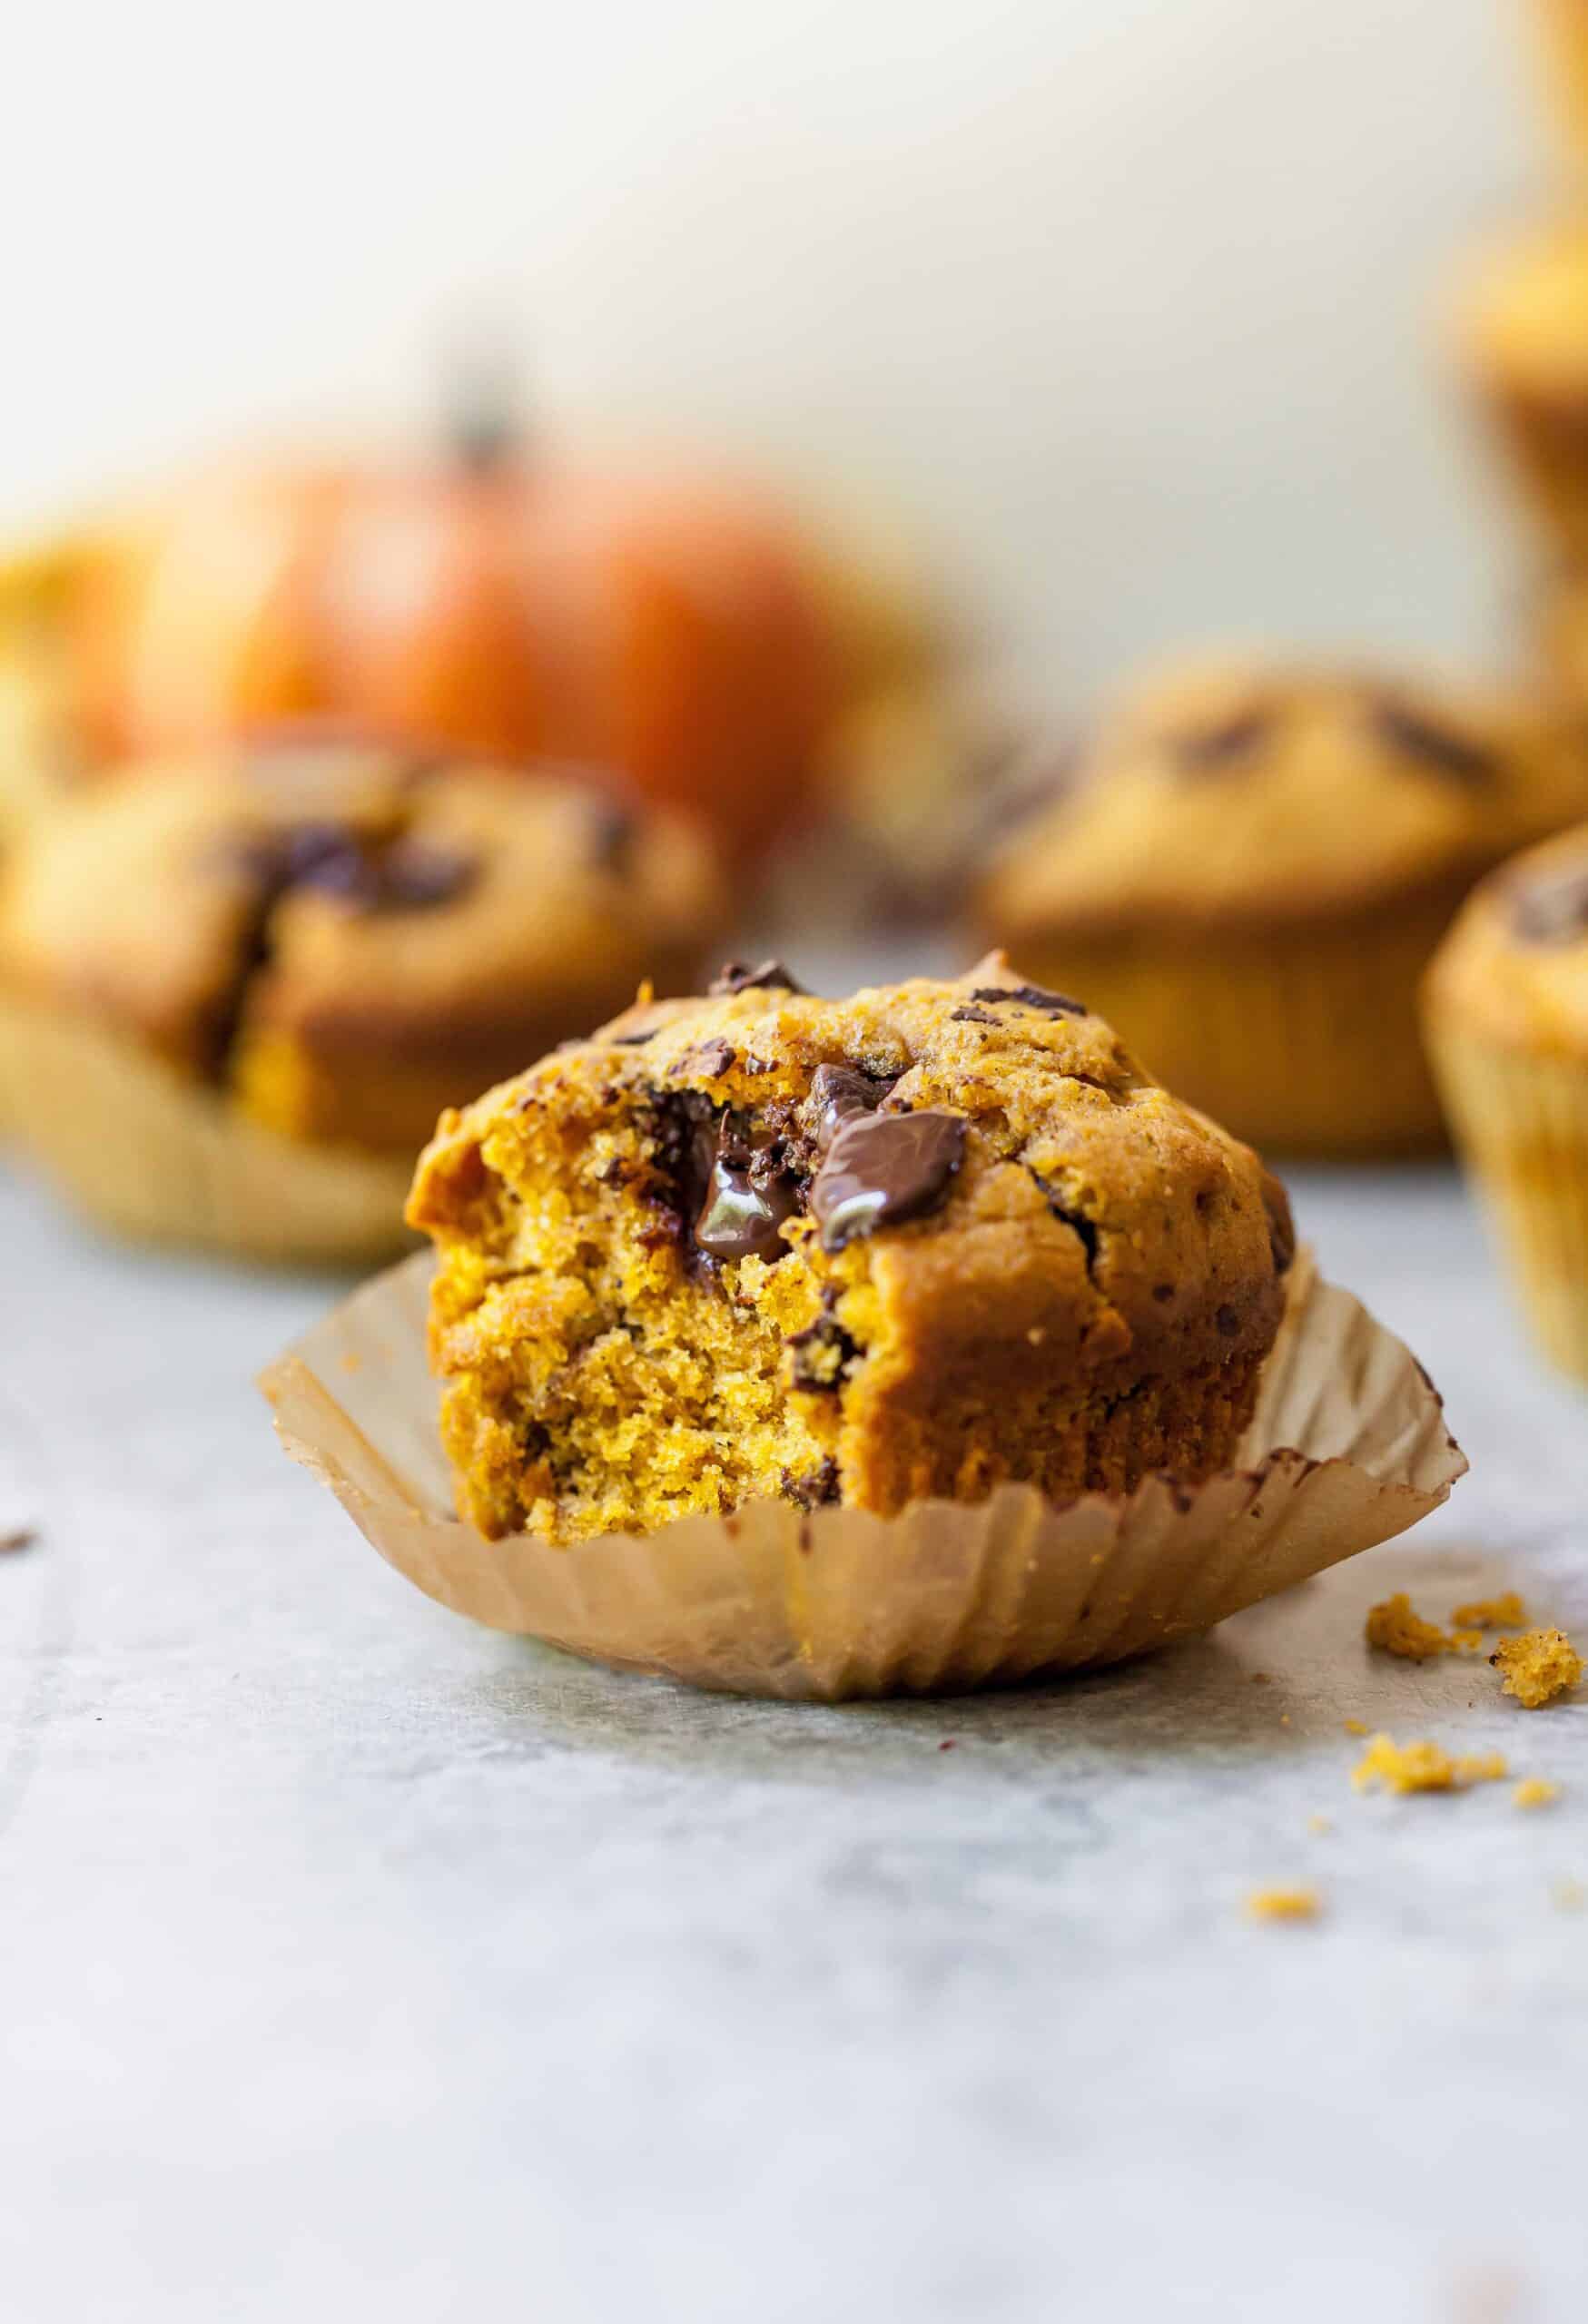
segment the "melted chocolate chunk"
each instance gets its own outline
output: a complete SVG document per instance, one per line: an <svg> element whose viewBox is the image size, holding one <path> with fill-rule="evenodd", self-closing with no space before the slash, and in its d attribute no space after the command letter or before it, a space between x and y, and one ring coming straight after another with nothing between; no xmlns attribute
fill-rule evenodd
<svg viewBox="0 0 1588 2324"><path fill-rule="evenodd" d="M728 997L754 989L783 990L795 995L802 995L805 990L781 962L772 958L756 964L737 960L727 962L707 990L712 997Z"/></svg>
<svg viewBox="0 0 1588 2324"><path fill-rule="evenodd" d="M1251 705L1211 725L1179 732L1167 739L1180 772L1198 774L1220 772L1248 756L1273 729L1273 712L1264 705Z"/></svg>
<svg viewBox="0 0 1588 2324"><path fill-rule="evenodd" d="M951 1011L950 1021L991 1025L996 1025L1001 1021L993 1013L977 1005L965 1005Z"/></svg>
<svg viewBox="0 0 1588 2324"><path fill-rule="evenodd" d="M461 852L415 838L399 838L383 848L368 834L335 822L305 822L248 837L234 853L249 876L258 883L265 906L272 906L292 890L306 888L340 900L360 911L426 910L452 900L470 885L478 872L477 861Z"/></svg>
<svg viewBox="0 0 1588 2324"><path fill-rule="evenodd" d="M614 1045L636 1047L646 1045L655 1038L656 1029L653 1028L648 1029L614 1037Z"/></svg>
<svg viewBox="0 0 1588 2324"><path fill-rule="evenodd" d="M1086 1005L1072 998L1030 985L1022 985L1013 989L981 988L973 990L971 998L973 1002L1015 1002L1055 1018L1067 1014L1084 1017L1089 1013Z"/></svg>
<svg viewBox="0 0 1588 2324"><path fill-rule="evenodd" d="M1042 1194L1051 1213L1076 1234L1082 1246L1087 1273L1090 1277L1099 1252L1099 1231L1094 1222L1083 1213L1065 1205L1058 1190L1034 1169L1028 1172Z"/></svg>
<svg viewBox="0 0 1588 2324"><path fill-rule="evenodd" d="M704 1199L693 1229L695 1246L718 1262L755 1256L772 1263L786 1256L787 1246L778 1229L800 1206L798 1185L782 1163L781 1148L773 1143L755 1144L727 1117L719 1127L712 1150Z"/></svg>
<svg viewBox="0 0 1588 2324"><path fill-rule="evenodd" d="M1528 943L1547 946L1567 946L1588 935L1588 863L1545 875L1527 877L1514 885L1510 905L1510 921L1516 935Z"/></svg>
<svg viewBox="0 0 1588 2324"><path fill-rule="evenodd" d="M873 1112L894 1086L891 1078L876 1079L860 1068L826 1063L817 1067L811 1084L811 1108L814 1118L816 1152L824 1155L844 1121Z"/></svg>
<svg viewBox="0 0 1588 2324"><path fill-rule="evenodd" d="M1465 734L1431 719L1425 713L1396 694L1376 695L1370 705L1370 721L1378 736L1403 755L1415 760L1435 774L1466 786L1484 786L1493 782L1498 770L1495 753L1488 745Z"/></svg>
<svg viewBox="0 0 1588 2324"><path fill-rule="evenodd" d="M693 1047L679 1061L681 1068L708 1079L719 1078L726 1075L735 1065L736 1053L731 1045L719 1035Z"/></svg>
<svg viewBox="0 0 1588 2324"><path fill-rule="evenodd" d="M453 901L473 884L478 870L477 860L460 851L414 837L398 840L378 862L367 908L380 911L427 910Z"/></svg>
<svg viewBox="0 0 1588 2324"><path fill-rule="evenodd" d="M966 1122L959 1116L930 1109L906 1114L853 1116L840 1123L809 1192L810 1209L819 1224L823 1249L832 1253L880 1226L920 1217L939 1206L963 1159Z"/></svg>
<svg viewBox="0 0 1588 2324"><path fill-rule="evenodd" d="M824 1456L814 1470L803 1476L796 1476L787 1469L782 1471L781 1484L784 1494L804 1511L809 1512L820 1506L836 1502L840 1498L840 1480L837 1465L832 1456Z"/></svg>

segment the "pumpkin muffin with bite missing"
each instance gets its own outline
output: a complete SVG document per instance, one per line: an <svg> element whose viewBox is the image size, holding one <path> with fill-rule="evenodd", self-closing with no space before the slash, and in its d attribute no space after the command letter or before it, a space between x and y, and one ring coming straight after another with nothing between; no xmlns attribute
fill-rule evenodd
<svg viewBox="0 0 1588 2324"><path fill-rule="evenodd" d="M1474 881L1517 848L1588 814L1588 751L1529 702L1387 676L1208 658L1150 682L1110 717L1049 805L1014 830L981 875L973 905L980 931L1008 945L1038 980L1085 991L1174 1088L1245 1136L1271 1149L1346 1156L1427 1147L1442 1137L1440 1108L1424 1058L1415 1007L1418 978Z"/></svg>
<svg viewBox="0 0 1588 2324"><path fill-rule="evenodd" d="M705 999L639 1006L445 1119L418 1167L409 1217L438 1245L430 1352L445 1385L442 1428L465 1514L489 1537L522 1529L562 1543L778 1496L891 1514L925 1496L975 1502L1009 1479L1056 1496L1129 1490L1154 1469L1196 1482L1230 1462L1279 1322L1293 1239L1284 1194L1251 1152L1150 1080L1104 1021L1067 993L1037 988L996 955L957 981L912 981L829 1001L805 993L777 962L729 969Z"/></svg>
<svg viewBox="0 0 1588 2324"><path fill-rule="evenodd" d="M691 983L724 908L718 871L694 828L634 806L567 771L499 771L342 741L290 737L97 787L62 807L17 853L0 892L0 999L68 1028L91 1029L238 1118L300 1144L404 1158L418 1151L444 1107L622 1005L646 979L664 990ZM22 1089L13 1106L25 1143L30 1108Z"/></svg>
<svg viewBox="0 0 1588 2324"><path fill-rule="evenodd" d="M1459 1147L1491 1206L1538 1340L1559 1365L1588 1383L1588 824L1524 854L1488 878L1472 897L1432 965L1424 996L1429 1042Z"/></svg>

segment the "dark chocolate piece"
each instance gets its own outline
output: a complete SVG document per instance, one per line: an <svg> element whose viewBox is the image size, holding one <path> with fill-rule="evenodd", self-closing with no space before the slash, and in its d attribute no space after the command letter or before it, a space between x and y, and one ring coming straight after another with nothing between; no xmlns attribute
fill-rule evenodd
<svg viewBox="0 0 1588 2324"><path fill-rule="evenodd" d="M858 1352L855 1342L830 1311L822 1313L810 1325L788 1337L784 1345L790 1351L790 1385L811 1393L837 1393ZM824 1297L831 1297L834 1287L829 1285Z"/></svg>
<svg viewBox="0 0 1588 2324"><path fill-rule="evenodd" d="M1588 863L1560 871L1521 878L1513 884L1510 905L1511 924L1516 935L1528 943L1547 946L1567 946L1588 935Z"/></svg>
<svg viewBox="0 0 1588 2324"><path fill-rule="evenodd" d="M1233 714L1214 724L1178 732L1166 739L1181 772L1198 774L1220 772L1246 758L1270 733L1274 721L1271 708L1256 704Z"/></svg>
<svg viewBox="0 0 1588 2324"><path fill-rule="evenodd" d="M707 990L712 997L729 997L748 990L764 988L786 990L792 994L802 995L805 990L781 962L773 958L755 965L738 960L726 963Z"/></svg>
<svg viewBox="0 0 1588 2324"><path fill-rule="evenodd" d="M815 1469L804 1475L797 1477L786 1468L782 1472L781 1483L784 1495L808 1512L820 1506L836 1502L840 1497L839 1468L831 1455L824 1457Z"/></svg>
<svg viewBox="0 0 1588 2324"><path fill-rule="evenodd" d="M1099 1231L1094 1222L1082 1212L1066 1206L1059 1191L1048 1181L1028 1165L1028 1172L1042 1194L1051 1213L1076 1234L1082 1246L1087 1273L1090 1277L1099 1252Z"/></svg>
<svg viewBox="0 0 1588 2324"><path fill-rule="evenodd" d="M632 848L638 828L636 815L627 806L609 797L597 797L589 803L592 856L599 868L621 874L628 869Z"/></svg>
<svg viewBox="0 0 1588 2324"><path fill-rule="evenodd" d="M811 1086L811 1108L814 1117L816 1152L824 1155L840 1128L848 1119L873 1112L893 1087L893 1080L874 1078L862 1069L826 1062L816 1068Z"/></svg>
<svg viewBox="0 0 1588 2324"><path fill-rule="evenodd" d="M40 1538L36 1528L25 1525L0 1531L0 1554L19 1553L35 1546Z"/></svg>
<svg viewBox="0 0 1588 2324"><path fill-rule="evenodd" d="M646 1045L654 1039L657 1029L653 1028L648 1029L613 1037L614 1045L636 1047Z"/></svg>
<svg viewBox="0 0 1588 2324"><path fill-rule="evenodd" d="M715 1036L689 1049L679 1061L679 1068L696 1074L706 1079L720 1078L728 1073L735 1064L736 1054L730 1043L719 1036Z"/></svg>
<svg viewBox="0 0 1588 2324"><path fill-rule="evenodd" d="M479 869L476 859L459 850L419 838L399 838L376 862L368 908L379 911L428 910L452 901L471 887Z"/></svg>
<svg viewBox="0 0 1588 2324"><path fill-rule="evenodd" d="M823 1249L832 1253L880 1226L919 1217L939 1206L964 1157L965 1123L962 1117L932 1109L906 1114L866 1114L851 1117L839 1125L809 1193L810 1209L819 1224Z"/></svg>
<svg viewBox="0 0 1588 2324"><path fill-rule="evenodd" d="M1233 1338L1238 1335L1241 1326L1239 1315L1234 1307L1228 1305L1220 1305L1216 1311L1214 1320L1216 1328L1222 1337Z"/></svg>
<svg viewBox="0 0 1588 2324"><path fill-rule="evenodd" d="M782 1167L781 1151L772 1144L754 1145L727 1116L719 1128L712 1154L704 1200L693 1228L696 1247L720 1262L754 1256L773 1263L785 1256L788 1248L778 1229L799 1209L799 1190L792 1176Z"/></svg>
<svg viewBox="0 0 1588 2324"><path fill-rule="evenodd" d="M993 1013L977 1005L965 1005L951 1011L950 1021L991 1025L996 1025L1001 1021Z"/></svg>
<svg viewBox="0 0 1588 2324"><path fill-rule="evenodd" d="M1083 1017L1089 1014L1086 1005L1072 998L1030 985L1022 985L1013 989L975 988L971 996L972 1002L1012 1002L1019 1003L1053 1017L1068 1014Z"/></svg>
<svg viewBox="0 0 1588 2324"><path fill-rule="evenodd" d="M1382 693L1374 696L1370 705L1371 722L1379 737L1402 754L1417 761L1431 772L1466 786L1484 786L1493 782L1497 773L1496 756L1491 746L1434 719L1401 696Z"/></svg>

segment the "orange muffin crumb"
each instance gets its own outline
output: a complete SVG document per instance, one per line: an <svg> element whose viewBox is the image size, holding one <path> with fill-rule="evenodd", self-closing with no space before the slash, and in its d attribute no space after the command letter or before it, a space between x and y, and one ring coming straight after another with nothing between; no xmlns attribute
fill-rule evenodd
<svg viewBox="0 0 1588 2324"><path fill-rule="evenodd" d="M1574 1688L1583 1677L1583 1662L1563 1632L1555 1629L1541 1629L1502 1640L1489 1662L1503 1672L1504 1690L1514 1696L1525 1709L1539 1708Z"/></svg>
<svg viewBox="0 0 1588 2324"><path fill-rule="evenodd" d="M1422 1661L1438 1657L1449 1649L1450 1640L1443 1630L1416 1615L1406 1592L1399 1592L1369 1609L1364 1630L1369 1646L1403 1659Z"/></svg>
<svg viewBox="0 0 1588 2324"><path fill-rule="evenodd" d="M1396 1794L1458 1789L1478 1782L1504 1779L1509 1769L1503 1755L1452 1757L1433 1740L1420 1739L1398 1747L1390 1735L1382 1732L1374 1736L1352 1778L1355 1788L1365 1789L1379 1781Z"/></svg>
<svg viewBox="0 0 1588 2324"><path fill-rule="evenodd" d="M1481 1629L1474 1627L1454 1629L1449 1635L1449 1644L1452 1650L1476 1651L1484 1642L1484 1634Z"/></svg>
<svg viewBox="0 0 1588 2324"><path fill-rule="evenodd" d="M1251 1918L1267 1922L1309 1921L1317 1918L1321 1911L1321 1899L1314 1888L1273 1886L1254 1891L1247 1899L1247 1912Z"/></svg>
<svg viewBox="0 0 1588 2324"><path fill-rule="evenodd" d="M1518 1807L1531 1809L1550 1804L1559 1797L1559 1785L1544 1778L1535 1777L1523 1779L1515 1786L1512 1796L1514 1804Z"/></svg>
<svg viewBox="0 0 1588 2324"><path fill-rule="evenodd" d="M1516 1627L1526 1620L1524 1602L1516 1591L1508 1591L1491 1599L1466 1602L1454 1609L1450 1619L1454 1626L1473 1630L1503 1630Z"/></svg>
<svg viewBox="0 0 1588 2324"><path fill-rule="evenodd" d="M1344 1731L1354 1736L1364 1736L1369 1731L1365 1722L1356 1718L1348 1718L1343 1721Z"/></svg>

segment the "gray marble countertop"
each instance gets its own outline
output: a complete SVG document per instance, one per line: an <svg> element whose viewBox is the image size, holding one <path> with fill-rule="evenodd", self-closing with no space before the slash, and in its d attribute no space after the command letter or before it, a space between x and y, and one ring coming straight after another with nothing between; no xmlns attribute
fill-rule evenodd
<svg viewBox="0 0 1588 2324"><path fill-rule="evenodd" d="M1588 2301L1588 1699L1530 1717L1501 1699L1484 1664L1393 1665L1361 1645L1363 1609L1399 1585L1433 1613L1491 1583L1520 1586L1538 1612L1588 1629L1588 1406L1531 1362L1455 1177L1433 1171L1296 1179L1298 1213L1325 1265L1410 1340L1441 1383L1474 1474L1422 1531L1163 1658L1076 1683L990 1699L824 1710L744 1704L617 1676L468 1626L409 1590L275 1446L252 1374L338 1287L113 1249L64 1221L30 1187L0 1179L0 1516L37 1521L38 1545L0 1561L1 2300L18 2322L498 2316L973 2319L1197 2317L1509 2324L1583 2315ZM1507 1755L1564 1786L1556 1806L1524 1814L1501 1784L1444 1798L1354 1796L1346 1719ZM1246 1894L1273 1882L1316 1884L1326 1910L1314 1925L1252 1925Z"/></svg>

